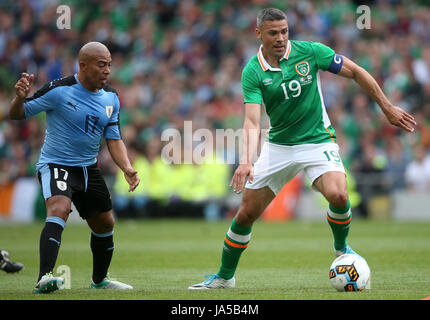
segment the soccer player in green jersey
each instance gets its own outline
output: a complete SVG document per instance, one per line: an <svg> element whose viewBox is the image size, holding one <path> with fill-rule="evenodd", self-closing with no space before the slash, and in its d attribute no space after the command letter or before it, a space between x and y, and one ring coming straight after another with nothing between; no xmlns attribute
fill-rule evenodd
<svg viewBox="0 0 430 320"><path fill-rule="evenodd" d="M390 123L408 132L413 132L415 124L414 118L400 108L391 104L375 80L369 73L346 57L335 53L332 49L320 43L288 40L288 25L286 15L278 9L268 8L260 11L257 17L256 37L263 42L258 52L246 65L242 74L242 86L244 95L245 111L244 127L246 146L242 152L240 163L230 183L236 193L241 193L248 178L240 207L225 237L219 271L201 283L190 286L189 289L231 288L235 286L234 276L241 254L249 244L252 226L276 195L299 171L303 170L314 188L323 194L328 201L327 219L334 237L334 252L336 256L346 253L356 254L347 244L347 237L351 220L351 211L348 196L345 171L339 153L335 132L327 115L322 95L318 70L327 71L354 80L378 104ZM252 157L256 153L260 128L260 112L263 103L270 120L270 127L268 139L264 144L257 161L252 165Z"/></svg>

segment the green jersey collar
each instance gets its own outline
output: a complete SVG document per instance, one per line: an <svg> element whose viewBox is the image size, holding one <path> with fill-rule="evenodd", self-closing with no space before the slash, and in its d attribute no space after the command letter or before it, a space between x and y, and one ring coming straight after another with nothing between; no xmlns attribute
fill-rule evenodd
<svg viewBox="0 0 430 320"><path fill-rule="evenodd" d="M275 68L270 65L265 59L263 55L262 50L263 46L261 44L258 52L257 55L257 57L261 67L263 70L264 71L270 70L271 71L283 71L279 68ZM280 60L281 61L284 59L288 59L289 56L291 51L291 43L289 39L288 41L286 51L284 55Z"/></svg>

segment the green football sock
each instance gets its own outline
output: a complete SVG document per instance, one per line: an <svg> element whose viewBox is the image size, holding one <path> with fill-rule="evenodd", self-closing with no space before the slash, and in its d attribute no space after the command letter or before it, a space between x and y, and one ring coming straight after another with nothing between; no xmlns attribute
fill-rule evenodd
<svg viewBox="0 0 430 320"><path fill-rule="evenodd" d="M332 231L334 239L334 246L336 250L341 250L347 246L347 241L346 241L349 231L351 220L351 213L350 204L349 199L346 206L342 208L336 208L330 204L327 214L327 219Z"/></svg>
<svg viewBox="0 0 430 320"><path fill-rule="evenodd" d="M222 278L227 280L232 279L234 275L241 255L248 245L250 240L252 226L246 227L247 226L242 226L236 223L235 219L233 219L232 224L227 233L224 239L224 243L222 255L221 260L221 266L217 274Z"/></svg>

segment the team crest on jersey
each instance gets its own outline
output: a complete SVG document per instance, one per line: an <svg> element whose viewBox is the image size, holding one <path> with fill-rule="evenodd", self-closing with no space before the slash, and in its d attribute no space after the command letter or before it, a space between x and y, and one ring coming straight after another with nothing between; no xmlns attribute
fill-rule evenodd
<svg viewBox="0 0 430 320"><path fill-rule="evenodd" d="M57 188L62 191L66 191L67 187L67 183L63 181L56 181L57 185Z"/></svg>
<svg viewBox="0 0 430 320"><path fill-rule="evenodd" d="M112 114L113 110L113 106L111 105L106 105L105 108L106 114L108 118L110 118Z"/></svg>
<svg viewBox="0 0 430 320"><path fill-rule="evenodd" d="M307 76L310 70L310 67L308 62L307 61L303 61L301 62L300 62L295 65L295 69L298 74L304 77Z"/></svg>

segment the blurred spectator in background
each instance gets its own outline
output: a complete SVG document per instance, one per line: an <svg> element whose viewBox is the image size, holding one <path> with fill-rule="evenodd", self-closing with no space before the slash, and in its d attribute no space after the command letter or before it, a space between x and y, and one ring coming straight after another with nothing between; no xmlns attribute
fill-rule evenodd
<svg viewBox="0 0 430 320"><path fill-rule="evenodd" d="M406 168L405 177L408 189L421 192L426 192L430 191L430 156L426 152L425 148L421 145L417 145L414 150L414 157L413 161L408 164Z"/></svg>
<svg viewBox="0 0 430 320"><path fill-rule="evenodd" d="M422 85L426 85L430 83L430 45L428 44L427 44L421 48L421 56L416 58L413 62L412 64L412 68L413 74L417 82Z"/></svg>
<svg viewBox="0 0 430 320"><path fill-rule="evenodd" d="M367 217L370 211L369 207L369 203L373 197L378 196L383 194L387 194L388 190L389 184L384 173L386 165L386 159L385 155L373 142L372 134L368 133L361 138L361 155L360 160L355 162L355 176L357 180L357 190L360 194L362 198L362 201L359 206L359 212L362 216Z"/></svg>
<svg viewBox="0 0 430 320"><path fill-rule="evenodd" d="M387 157L387 162L385 170L387 182L391 191L400 190L404 189L406 186L405 176L405 172L409 162L409 158L406 153L403 149L402 143L398 137L394 137L386 141L385 148L385 153Z"/></svg>

